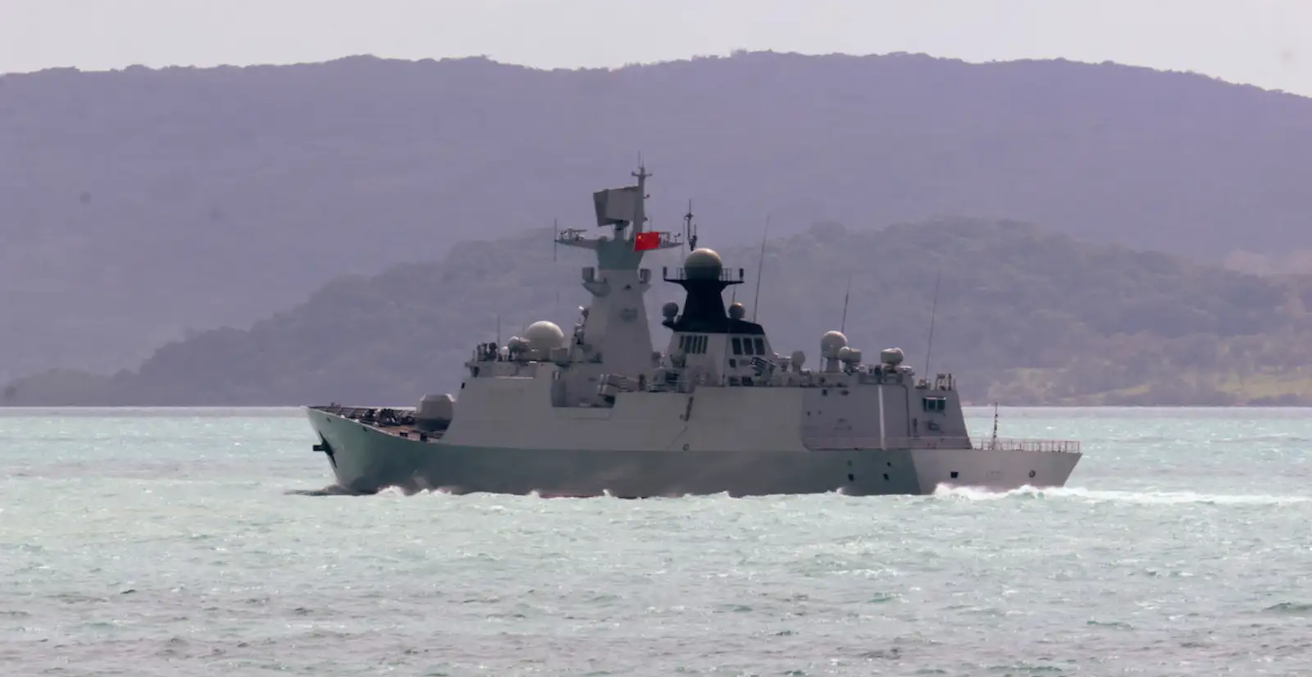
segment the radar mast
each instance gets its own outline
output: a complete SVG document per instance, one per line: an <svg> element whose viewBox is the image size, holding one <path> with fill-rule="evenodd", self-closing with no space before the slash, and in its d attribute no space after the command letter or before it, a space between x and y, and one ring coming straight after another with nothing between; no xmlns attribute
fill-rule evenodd
<svg viewBox="0 0 1312 677"><path fill-rule="evenodd" d="M611 232L589 238L580 227L557 232L555 244L595 251L596 264L582 268L582 285L592 297L591 304L582 310L582 321L576 330L575 343L583 360L604 360L608 371L635 377L653 366L651 339L643 296L650 286L651 271L640 266L646 252L682 247L683 241L681 234L646 230L646 180L652 176L640 162L637 171L630 174L637 179L636 185L605 189L592 193L597 228Z"/></svg>

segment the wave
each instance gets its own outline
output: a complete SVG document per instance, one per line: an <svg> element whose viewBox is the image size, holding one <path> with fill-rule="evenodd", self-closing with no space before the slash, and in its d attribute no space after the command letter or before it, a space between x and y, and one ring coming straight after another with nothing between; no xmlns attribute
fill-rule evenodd
<svg viewBox="0 0 1312 677"><path fill-rule="evenodd" d="M1077 487L1049 488L1022 487L1014 490L1000 492L968 487L953 487L940 485L934 493L935 497L965 500L1048 499L1073 500L1094 503L1106 502L1167 505L1175 504L1248 505L1283 505L1312 502L1312 496L1207 494L1191 492L1097 490Z"/></svg>
<svg viewBox="0 0 1312 677"><path fill-rule="evenodd" d="M1292 602L1282 602L1263 609L1263 612L1270 613L1304 616L1312 615L1312 604Z"/></svg>

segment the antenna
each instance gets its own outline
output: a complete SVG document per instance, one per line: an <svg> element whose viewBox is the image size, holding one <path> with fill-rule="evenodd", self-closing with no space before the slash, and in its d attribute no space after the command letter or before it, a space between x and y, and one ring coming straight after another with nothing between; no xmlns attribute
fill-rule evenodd
<svg viewBox="0 0 1312 677"><path fill-rule="evenodd" d="M559 235L559 231L557 219L553 217L553 263L557 262L557 255Z"/></svg>
<svg viewBox="0 0 1312 677"><path fill-rule="evenodd" d="M758 262L757 277L753 305L752 322L756 323L757 311L759 304L759 296L763 266L763 261L770 220L770 216L768 213L765 228L763 234Z"/></svg>
<svg viewBox="0 0 1312 677"><path fill-rule="evenodd" d="M688 210L684 218L684 224L685 238L688 243L690 251L695 250L697 238L695 226L692 223L693 216L692 209L692 199L688 200Z"/></svg>
<svg viewBox="0 0 1312 677"><path fill-rule="evenodd" d="M845 332L845 324L850 296L850 291L851 275L849 274L847 282L847 290L845 293L842 317L840 324L840 332Z"/></svg>
<svg viewBox="0 0 1312 677"><path fill-rule="evenodd" d="M993 426L991 444L991 448L996 449L997 447L998 421L998 405L996 401L994 403L994 410Z"/></svg>
<svg viewBox="0 0 1312 677"><path fill-rule="evenodd" d="M941 267L938 272L932 304L931 315L931 320L929 329L928 342L926 354L926 361L925 376L928 378L930 362L930 356L932 349L932 343L936 313L936 309L941 281Z"/></svg>
<svg viewBox="0 0 1312 677"><path fill-rule="evenodd" d="M496 343L499 349L501 345L501 317L499 311L496 315Z"/></svg>

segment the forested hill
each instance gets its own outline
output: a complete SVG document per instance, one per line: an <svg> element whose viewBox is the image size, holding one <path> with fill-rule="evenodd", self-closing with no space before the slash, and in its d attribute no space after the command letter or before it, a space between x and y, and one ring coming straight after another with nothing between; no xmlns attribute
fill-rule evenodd
<svg viewBox="0 0 1312 677"><path fill-rule="evenodd" d="M767 243L758 316L781 355L800 347L814 360L822 332L838 327L848 278L852 288L846 328L851 344L874 356L881 347L902 346L916 370L924 370L933 290L942 273L930 371L953 371L966 398L1015 404L1139 404L1312 403L1312 324L1304 308L1312 301L1312 281L1249 276L1167 255L1077 241L1071 237L1017 222L943 220L854 231L831 223ZM5 393L9 404L174 405L280 405L341 402L406 405L428 392L455 390L473 344L495 337L499 318L503 340L536 319L551 319L569 331L587 294L577 284L584 253L571 251L553 263L549 229L493 242L462 243L440 263L403 265L378 276L338 278L296 308L256 323L251 330L219 329L162 348L138 370L108 377L66 372L41 375L10 384ZM702 237L734 267L747 267L749 284L734 288L738 300L751 306L759 243L731 244L718 232ZM653 324L663 300L683 300L678 287L658 281L646 300ZM646 260L647 266L678 265L678 253L665 251ZM655 347L664 350L669 331L655 326Z"/></svg>
<svg viewBox="0 0 1312 677"><path fill-rule="evenodd" d="M1238 248L1265 255L1311 248L1312 100L1188 75L1106 64L1036 61L975 65L914 55L863 57L752 53L609 70L540 71L478 59L408 62L361 57L296 66L144 69L92 74L60 69L0 79L0 380L58 365L108 371L136 364L189 328L240 327L294 304L338 274L377 274L395 264L437 260L454 241L504 236L559 219L567 226L588 222L590 191L626 182L640 152L652 171L655 226L673 226L691 197L704 221L739 240L751 240L770 214L775 234L787 235L823 219L852 223L911 221L947 215L1031 221L1086 239L1164 250L1215 262Z"/></svg>

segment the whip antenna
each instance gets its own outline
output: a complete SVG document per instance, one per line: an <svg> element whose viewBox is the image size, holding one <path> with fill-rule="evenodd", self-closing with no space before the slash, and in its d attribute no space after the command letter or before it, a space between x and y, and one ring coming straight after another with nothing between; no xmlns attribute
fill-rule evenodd
<svg viewBox="0 0 1312 677"><path fill-rule="evenodd" d="M941 279L941 267L938 272L932 304L931 315L926 356L925 378L929 376L930 354L932 350L932 342L933 338L935 317Z"/></svg>
<svg viewBox="0 0 1312 677"><path fill-rule="evenodd" d="M850 296L850 291L851 275L849 274L847 282L847 289L845 293L842 316L840 324L840 332L845 332L845 324Z"/></svg>
<svg viewBox="0 0 1312 677"><path fill-rule="evenodd" d="M770 220L770 215L767 215L765 229L763 234L758 262L756 286L753 304L752 322L755 323L757 316L757 310L759 306L759 296L763 266L763 261Z"/></svg>

